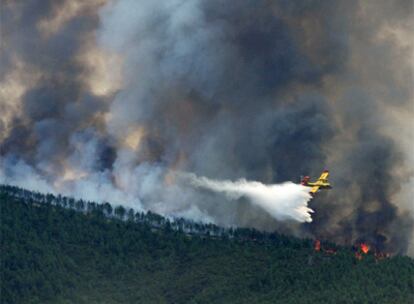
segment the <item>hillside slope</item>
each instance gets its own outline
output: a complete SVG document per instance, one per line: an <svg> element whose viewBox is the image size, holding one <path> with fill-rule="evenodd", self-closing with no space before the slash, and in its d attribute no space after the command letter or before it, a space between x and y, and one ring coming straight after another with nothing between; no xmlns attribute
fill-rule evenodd
<svg viewBox="0 0 414 304"><path fill-rule="evenodd" d="M414 303L414 261L407 257L395 257L376 262L373 256L368 255L358 262L349 248L339 248L336 255L328 256L313 250L311 241L287 237L276 234L263 234L253 230L240 229L214 237L203 234L188 234L167 221L155 227L150 220L122 220L108 217L103 208L94 207L88 212L80 212L51 203L53 198L40 195L14 195L21 190L2 186L0 190L1 222L1 303ZM149 218L161 219L153 214L139 216ZM82 204L73 202L73 206ZM126 212L117 210L118 214Z"/></svg>

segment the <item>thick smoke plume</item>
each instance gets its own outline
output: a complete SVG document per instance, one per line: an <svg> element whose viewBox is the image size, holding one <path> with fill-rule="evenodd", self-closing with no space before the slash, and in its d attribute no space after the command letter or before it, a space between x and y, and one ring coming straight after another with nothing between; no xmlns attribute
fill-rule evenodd
<svg viewBox="0 0 414 304"><path fill-rule="evenodd" d="M52 0L7 1L1 3L0 102L0 181L38 190L61 193L91 200L106 201L175 216L182 216L223 225L245 226L325 239L345 244L363 241L376 248L394 253L414 253L413 232L414 163L413 50L413 4L412 0L324 1L271 1L175 0L165 1L133 0ZM173 172L189 172L215 180L252 180L268 185L290 181L297 182L300 175L318 176L323 168L330 168L333 190L321 193L308 203L313 211L312 222L294 223L270 215L268 210L244 198L223 203L223 195L184 183Z"/></svg>
<svg viewBox="0 0 414 304"><path fill-rule="evenodd" d="M222 181L209 179L205 177L198 177L193 174L187 176L191 184L197 187L208 189L212 191L224 193L230 199L237 200L244 196L250 199L251 202L262 208L277 220L282 220L290 219L301 222L312 222L311 213L314 211L308 207L308 203L311 198L309 192L309 188L301 185L290 182L279 184L266 185L262 183L243 179L238 180L234 182L227 180Z"/></svg>

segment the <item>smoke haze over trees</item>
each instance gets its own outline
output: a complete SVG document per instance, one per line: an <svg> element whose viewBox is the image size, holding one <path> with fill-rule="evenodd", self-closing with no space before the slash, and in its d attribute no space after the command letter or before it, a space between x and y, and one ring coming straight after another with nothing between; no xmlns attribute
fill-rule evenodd
<svg viewBox="0 0 414 304"><path fill-rule="evenodd" d="M247 1L152 1L140 0L48 1L3 1L1 10L0 141L0 181L46 192L68 194L87 200L105 201L171 216L179 216L224 225L245 226L329 239L346 245L363 239L389 252L414 254L413 231L413 108L413 5L412 1ZM278 220L242 197L237 201L227 201L224 197L183 184L174 174L177 170L217 179L245 179L271 184L298 180L300 175L317 176L324 167L330 168L334 189L309 203L314 212L312 223L303 224Z"/></svg>

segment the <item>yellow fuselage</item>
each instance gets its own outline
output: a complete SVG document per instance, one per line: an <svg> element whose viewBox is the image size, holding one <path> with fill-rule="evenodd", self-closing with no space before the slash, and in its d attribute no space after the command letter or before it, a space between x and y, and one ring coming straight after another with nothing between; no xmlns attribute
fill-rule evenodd
<svg viewBox="0 0 414 304"><path fill-rule="evenodd" d="M322 181L318 181L314 182L308 182L307 185L310 186L319 186L321 188L331 188L331 187L330 183Z"/></svg>

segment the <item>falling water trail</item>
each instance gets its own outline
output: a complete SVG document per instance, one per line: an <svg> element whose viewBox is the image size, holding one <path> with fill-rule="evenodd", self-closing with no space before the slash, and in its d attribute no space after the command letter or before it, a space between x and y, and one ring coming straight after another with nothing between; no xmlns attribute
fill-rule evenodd
<svg viewBox="0 0 414 304"><path fill-rule="evenodd" d="M251 203L260 207L276 219L281 220L295 220L299 222L312 222L311 214L315 211L308 207L308 203L312 197L309 193L309 188L295 183L289 182L278 184L265 184L255 181L249 181L245 179L240 179L235 181L225 180L216 180L203 177L199 177L191 173L182 173L181 175L193 186L197 188L203 188L215 192L224 194L229 200L237 200L242 197L248 198Z"/></svg>

